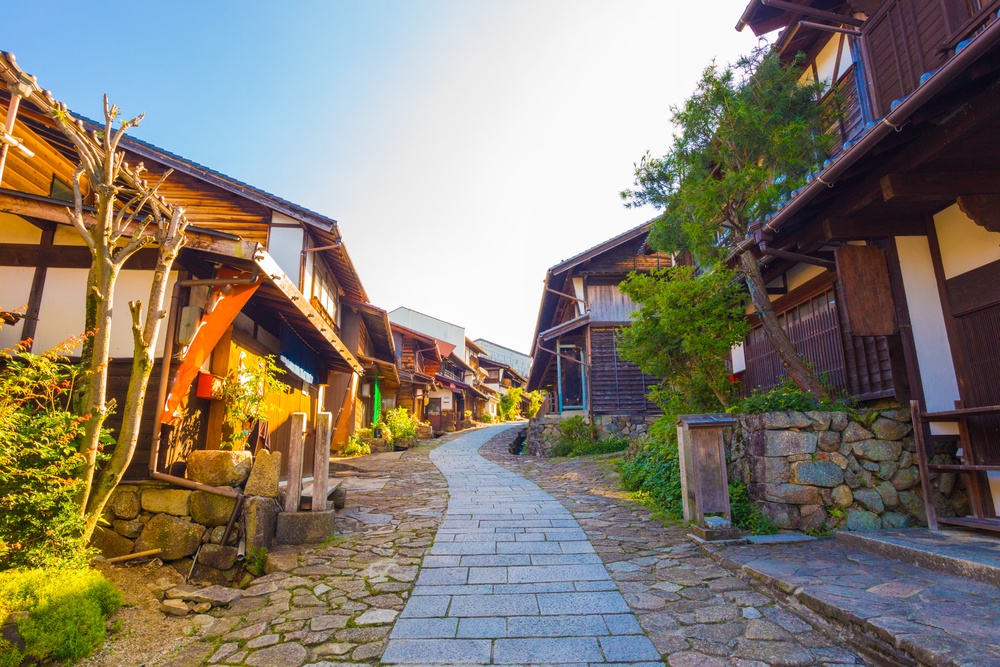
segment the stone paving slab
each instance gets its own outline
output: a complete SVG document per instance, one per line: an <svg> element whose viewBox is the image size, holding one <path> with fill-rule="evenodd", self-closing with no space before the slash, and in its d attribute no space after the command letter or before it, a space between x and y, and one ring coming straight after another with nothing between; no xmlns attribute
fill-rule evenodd
<svg viewBox="0 0 1000 667"><path fill-rule="evenodd" d="M654 520L649 510L623 497L612 462L593 458L539 460L508 454L506 438L500 436L479 451L486 458L536 483L570 511L587 537L588 556L600 559L620 593L628 613L602 615L610 634L596 636L605 660L635 665L655 658L642 643L629 641L643 632L671 667L762 667L767 665L806 666L863 664L862 660L833 629L828 637L780 604L775 598L758 591L702 553L686 537L686 528ZM574 582L578 592L538 596L541 610L568 612L572 607L558 604L559 596L584 594L586 582ZM582 607L592 614L595 600Z"/></svg>
<svg viewBox="0 0 1000 667"><path fill-rule="evenodd" d="M409 599L393 629L381 660L384 664L411 665L594 665L646 663L663 667L658 651L644 633L579 523L558 501L533 483L482 458L476 451L504 427L469 433L438 448L430 457L447 478L450 494L449 507Z"/></svg>
<svg viewBox="0 0 1000 667"><path fill-rule="evenodd" d="M928 666L977 665L1000 665L1000 587L894 560L827 538L813 543L791 546L778 550L756 547L728 547L713 551L712 556L727 567L763 583L815 613L854 630L852 640L875 655L882 655L902 661L910 658Z"/></svg>

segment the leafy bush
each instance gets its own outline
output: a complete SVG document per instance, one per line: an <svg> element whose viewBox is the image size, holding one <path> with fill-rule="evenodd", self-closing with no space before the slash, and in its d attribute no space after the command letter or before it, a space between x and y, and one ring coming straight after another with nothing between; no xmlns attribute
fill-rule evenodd
<svg viewBox="0 0 1000 667"><path fill-rule="evenodd" d="M105 618L120 608L122 600L120 593L98 571L86 569L35 569L0 573L0 616L19 611L28 612L28 616L17 623L18 630L25 642L24 655L40 660L75 660L90 654L105 638Z"/></svg>
<svg viewBox="0 0 1000 667"><path fill-rule="evenodd" d="M369 444L363 440L361 436L356 433L350 436L348 441L343 447L341 451L341 456L346 457L353 457L367 455L371 454L371 450Z"/></svg>
<svg viewBox="0 0 1000 667"><path fill-rule="evenodd" d="M380 422L380 426L384 438L391 444L398 440L412 437L416 437L418 427L421 423L403 407L398 407L384 413Z"/></svg>
<svg viewBox="0 0 1000 667"><path fill-rule="evenodd" d="M507 393L501 396L498 407L498 416L503 421L509 421L519 418L521 414L521 405L523 393L523 389L518 387L508 389Z"/></svg>
<svg viewBox="0 0 1000 667"><path fill-rule="evenodd" d="M495 421L492 415L488 412L484 412L480 417L479 421L483 423L492 423Z"/></svg>
<svg viewBox="0 0 1000 667"><path fill-rule="evenodd" d="M656 511L668 519L679 520L683 518L681 482L677 445L675 419L666 416L659 419L651 425L648 439L634 452L630 452L619 465L622 486L626 491L635 492Z"/></svg>
<svg viewBox="0 0 1000 667"><path fill-rule="evenodd" d="M749 497L747 486L741 482L737 481L729 484L729 491L732 522L734 526L754 535L776 534L777 529L770 520L753 502Z"/></svg>
<svg viewBox="0 0 1000 667"><path fill-rule="evenodd" d="M55 566L85 567L91 554L83 537L84 526L77 498L83 483L77 476L84 463L84 456L78 452L78 442L83 432L85 419L70 413L69 401L78 370L59 354L66 348L61 347L49 353L37 355L14 350L0 352L0 569Z"/></svg>
<svg viewBox="0 0 1000 667"><path fill-rule="evenodd" d="M15 645L6 639L0 638L0 667L19 667L23 660L23 655Z"/></svg>
<svg viewBox="0 0 1000 667"><path fill-rule="evenodd" d="M560 434L560 439L553 451L553 456L580 456L610 453L626 450L630 444L630 439L619 436L612 436L598 440L596 428L578 414L565 420L559 424Z"/></svg>
<svg viewBox="0 0 1000 667"><path fill-rule="evenodd" d="M222 449L244 450L251 430L248 426L255 422L266 419L267 404L265 394L282 392L286 386L276 378L285 371L277 367L273 354L257 359L248 359L229 372L222 386L222 397L225 403L223 422L229 432L221 444Z"/></svg>
<svg viewBox="0 0 1000 667"><path fill-rule="evenodd" d="M812 394L801 389L789 378L785 376L780 384L768 391L754 390L750 395L731 404L727 411L734 414L758 414L783 411L811 411L815 410L836 411L853 410L856 403L849 395L837 394L835 389L828 387L829 399L821 400Z"/></svg>

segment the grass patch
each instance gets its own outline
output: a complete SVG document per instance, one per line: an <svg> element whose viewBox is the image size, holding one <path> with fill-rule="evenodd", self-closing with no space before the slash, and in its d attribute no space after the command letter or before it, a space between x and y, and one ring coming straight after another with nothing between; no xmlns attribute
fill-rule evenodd
<svg viewBox="0 0 1000 667"><path fill-rule="evenodd" d="M17 622L17 628L25 642L24 656L38 660L71 661L87 656L105 640L105 618L121 608L122 596L98 571L87 569L37 569L0 572L0 616L4 617L11 612L27 612L29 616ZM5 650L1 655L12 653Z"/></svg>

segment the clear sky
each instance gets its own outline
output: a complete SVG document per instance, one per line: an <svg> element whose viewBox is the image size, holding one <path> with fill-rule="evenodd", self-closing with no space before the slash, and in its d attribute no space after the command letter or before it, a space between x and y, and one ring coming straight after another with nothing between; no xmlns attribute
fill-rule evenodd
<svg viewBox="0 0 1000 667"><path fill-rule="evenodd" d="M485 0L171 1L121 4L55 1L19 2L5 8L0 48L15 53L21 66L77 112L98 119L104 92L130 116L145 111L146 119L134 136L338 220L347 246L373 302L388 310L404 305L465 327L470 338L481 337L528 352L546 268L656 215L654 210L625 210L617 193L632 183L633 164L646 152L665 154L672 138L668 108L690 95L701 70L714 58L726 64L757 44L751 32L733 30L747 0Z"/></svg>

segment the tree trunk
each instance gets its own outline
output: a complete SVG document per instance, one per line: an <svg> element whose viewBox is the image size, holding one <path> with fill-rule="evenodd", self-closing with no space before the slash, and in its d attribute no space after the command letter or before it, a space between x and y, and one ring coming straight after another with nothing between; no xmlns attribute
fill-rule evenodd
<svg viewBox="0 0 1000 667"><path fill-rule="evenodd" d="M794 383L804 391L808 392L819 398L825 398L828 394L815 372L807 364L794 348L786 333L782 328L774 311L756 258L748 251L743 251L739 258L741 272L745 278L752 302L761 320L763 331L769 343L775 351L785 371Z"/></svg>
<svg viewBox="0 0 1000 667"><path fill-rule="evenodd" d="M183 243L186 221L181 222L176 215L170 229L172 233L162 242L150 290L149 306L144 323L141 318L141 303L135 301L130 303L134 346L133 361L128 389L123 410L123 421L117 443L110 459L102 469L87 499L85 515L85 535L90 538L106 505L132 460L140 432L142 414L149 379L154 363L154 351L161 323L167 314L163 309L170 271ZM164 358L162 363L169 364L169 358Z"/></svg>
<svg viewBox="0 0 1000 667"><path fill-rule="evenodd" d="M87 311L93 314L95 326L90 337L89 358L83 369L86 374L85 388L80 397L80 402L88 416L79 450L85 460L81 477L85 482L80 494L81 513L86 514L85 509L93 484L102 432L108 415L107 395L108 363L110 348L113 298L118 268L105 253L98 249L88 278Z"/></svg>

